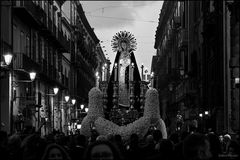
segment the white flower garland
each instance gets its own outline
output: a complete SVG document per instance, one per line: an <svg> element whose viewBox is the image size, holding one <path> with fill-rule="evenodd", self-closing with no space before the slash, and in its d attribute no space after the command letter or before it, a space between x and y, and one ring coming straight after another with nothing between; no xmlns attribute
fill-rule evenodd
<svg viewBox="0 0 240 160"><path fill-rule="evenodd" d="M143 117L140 118L132 123L128 124L124 126L119 126L116 124L104 118L102 100L102 93L98 88L94 88L90 90L89 95L89 112L88 112L86 117L83 119L82 123L81 134L82 134L88 137L91 135L91 130L90 125L91 123L95 125L97 132L101 135L106 135L106 136L110 134L114 135L118 134L121 135L123 140L125 141L129 139L131 135L135 133L140 137L138 138L143 138L144 136L147 132L151 124L157 127L157 129L161 130L163 137L163 138L167 138L167 134L165 124L163 120L160 117L159 105L158 94L157 90L152 88L147 91L146 94L146 99Z"/></svg>
<svg viewBox="0 0 240 160"><path fill-rule="evenodd" d="M88 137L92 136L91 135L91 130L90 125L93 124L98 117L104 117L103 108L103 98L102 100L103 95L101 91L97 88L95 87L90 90L88 95L89 97L89 103L88 107L89 109L87 115L88 116L85 116L81 124L81 128L80 133Z"/></svg>
<svg viewBox="0 0 240 160"><path fill-rule="evenodd" d="M129 124L125 126L119 126L116 124L112 122L101 117L99 117L95 122L96 129L100 135L106 135L106 136L110 134L117 135L121 135L121 136L124 141L127 141L130 137L132 134L136 134L140 137L138 138L143 138L144 136L147 132L150 125L150 119L147 117L142 117L132 123Z"/></svg>

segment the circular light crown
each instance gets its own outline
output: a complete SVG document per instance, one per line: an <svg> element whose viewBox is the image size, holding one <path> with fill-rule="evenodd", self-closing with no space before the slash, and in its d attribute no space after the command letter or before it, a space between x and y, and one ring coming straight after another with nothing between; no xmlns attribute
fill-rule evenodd
<svg viewBox="0 0 240 160"><path fill-rule="evenodd" d="M120 51L118 50L122 47L120 47L122 41L125 41L127 44L130 50L135 51L137 49L136 44L137 46L136 39L133 34L129 33L131 32L123 31L121 31L117 33L113 36L112 42L111 40L111 45L113 49L114 52Z"/></svg>

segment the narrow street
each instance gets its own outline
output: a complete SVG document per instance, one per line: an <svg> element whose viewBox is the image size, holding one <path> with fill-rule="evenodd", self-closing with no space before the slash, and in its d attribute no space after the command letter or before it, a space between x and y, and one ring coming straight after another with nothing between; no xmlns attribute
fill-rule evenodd
<svg viewBox="0 0 240 160"><path fill-rule="evenodd" d="M192 160L238 160L240 153L240 118L239 85L240 81L239 58L239 19L240 2L236 0L219 1L215 0L205 1L123 1L32 0L0 1L0 65L0 158L6 160L34 160L125 159L152 159L171 160L175 159Z"/></svg>

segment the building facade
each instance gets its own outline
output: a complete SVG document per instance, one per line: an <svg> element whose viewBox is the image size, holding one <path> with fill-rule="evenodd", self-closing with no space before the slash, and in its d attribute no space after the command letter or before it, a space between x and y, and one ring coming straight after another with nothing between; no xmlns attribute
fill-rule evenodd
<svg viewBox="0 0 240 160"><path fill-rule="evenodd" d="M239 88L237 84L239 77L239 60L235 60L240 54L236 54L239 50L239 30L237 30L239 23L238 9L234 8L233 5L240 5L235 1L230 3L214 1L166 1L163 5L159 19L159 24L156 31L155 46L157 53L152 64L152 69L156 75L157 87L159 89L162 112L163 116L167 122L170 133L179 130L190 130L196 126L200 131L205 132L210 128L219 133L225 132L236 133L240 126L235 124L239 122L239 100L235 98L239 95ZM231 63L235 64L232 67ZM233 125L235 129L232 129Z"/></svg>
<svg viewBox="0 0 240 160"><path fill-rule="evenodd" d="M88 92L95 84L95 73L98 63L96 48L99 41L87 21L86 17L82 15L84 12L79 10L80 3L73 1L68 2L62 1L3 1L0 6L1 10L1 79L1 129L10 133L21 132L31 130L40 131L44 134L48 134L54 130L58 130L67 133L71 130L76 128L75 124L77 120L75 112L78 107L82 104L87 104ZM3 55L9 52L13 54L13 59L10 66L4 65ZM33 71L33 69L37 74L35 81L29 82L28 72ZM72 13L68 16L64 13L63 6L69 3ZM54 87L58 87L59 91L56 95L52 92ZM70 96L70 102L65 102L65 96ZM76 103L71 103L72 98L76 100Z"/></svg>

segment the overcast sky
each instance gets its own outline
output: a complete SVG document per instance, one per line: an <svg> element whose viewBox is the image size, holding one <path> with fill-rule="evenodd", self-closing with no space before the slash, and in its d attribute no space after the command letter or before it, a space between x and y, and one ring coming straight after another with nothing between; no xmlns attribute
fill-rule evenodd
<svg viewBox="0 0 240 160"><path fill-rule="evenodd" d="M112 52L111 43L112 37L118 32L124 30L131 32L135 37L137 41L137 50L134 52L139 69L142 63L150 70L151 64L152 56L156 54L156 50L154 48L155 39L155 35L156 29L158 25L158 20L162 5L164 1L80 1L83 7L86 16L90 24L99 40L102 41L101 46L105 46L105 49L102 50L106 50L105 54L111 61L113 63L116 53ZM112 64L111 67L112 70Z"/></svg>

